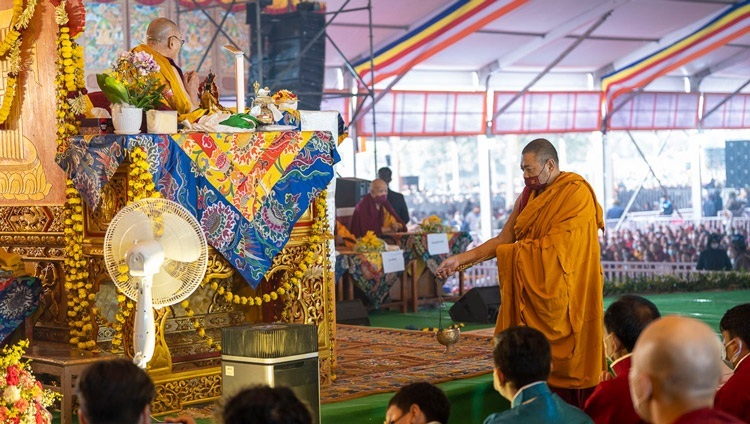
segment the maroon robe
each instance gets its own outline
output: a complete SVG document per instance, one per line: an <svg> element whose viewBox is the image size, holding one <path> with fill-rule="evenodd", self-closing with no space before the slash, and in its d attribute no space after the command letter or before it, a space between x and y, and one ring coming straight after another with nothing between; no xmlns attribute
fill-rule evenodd
<svg viewBox="0 0 750 424"><path fill-rule="evenodd" d="M356 205L352 216L350 228L353 235L357 237L363 237L368 231L372 231L378 236L382 235L382 228L385 218L384 209L388 211L395 219L398 222L403 226L403 222L393 208L387 201L382 204L382 208L378 208L374 199L370 194L366 194Z"/></svg>
<svg viewBox="0 0 750 424"><path fill-rule="evenodd" d="M637 414L633 406L629 389L628 376L631 365L631 356L626 356L613 364L612 369L615 375L613 379L601 382L597 385L593 393L587 400L583 409L592 419L597 424L618 423L622 424L635 423L646 423Z"/></svg>
<svg viewBox="0 0 750 424"><path fill-rule="evenodd" d="M723 411L736 417L746 422L750 422L750 357L745 357L738 365L733 374L717 392L715 397L714 408Z"/></svg>
<svg viewBox="0 0 750 424"><path fill-rule="evenodd" d="M671 424L744 424L744 422L733 416L718 410L710 408L704 408L689 412L683 415Z"/></svg>

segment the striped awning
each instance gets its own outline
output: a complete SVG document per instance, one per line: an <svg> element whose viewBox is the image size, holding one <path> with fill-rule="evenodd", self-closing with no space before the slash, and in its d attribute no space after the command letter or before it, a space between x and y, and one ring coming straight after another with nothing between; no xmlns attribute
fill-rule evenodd
<svg viewBox="0 0 750 424"><path fill-rule="evenodd" d="M602 91L607 103L607 110L612 110L613 100L622 94L644 87L656 79L670 72L675 69L727 44L731 41L750 32L750 0L746 0L729 8L699 29L666 47L635 62L602 77L601 82Z"/></svg>
<svg viewBox="0 0 750 424"><path fill-rule="evenodd" d="M529 0L458 0L402 37L374 53L373 61L374 71L371 67L370 57L357 61L354 65L356 71L369 86L373 77L375 83L392 76L404 73L416 65L483 27L501 16L510 12Z"/></svg>

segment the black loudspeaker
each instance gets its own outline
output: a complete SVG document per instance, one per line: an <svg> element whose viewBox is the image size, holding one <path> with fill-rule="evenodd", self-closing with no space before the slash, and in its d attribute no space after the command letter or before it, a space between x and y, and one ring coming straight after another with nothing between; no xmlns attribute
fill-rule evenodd
<svg viewBox="0 0 750 424"><path fill-rule="evenodd" d="M262 86L267 87L273 92L286 88L298 96L298 110L319 110L324 87L325 57L325 14L306 11L297 11L292 13L274 14L261 14L260 34L261 40L262 62L259 63L260 56L257 47L258 34L255 17L248 14L247 22L251 29L251 63L248 81L248 92L253 93L253 83L261 80L260 68L262 63Z"/></svg>
<svg viewBox="0 0 750 424"><path fill-rule="evenodd" d="M336 178L335 199L335 207L340 208L355 207L361 198L369 193L369 189L370 181L356 178Z"/></svg>
<svg viewBox="0 0 750 424"><path fill-rule="evenodd" d="M453 321L458 322L493 323L496 321L500 306L500 293L499 286L490 286L488 287L477 287L473 288L463 296L450 308L449 313Z"/></svg>
<svg viewBox="0 0 750 424"><path fill-rule="evenodd" d="M341 324L367 326L371 325L368 314L361 300L358 299L342 301L336 302L336 323Z"/></svg>

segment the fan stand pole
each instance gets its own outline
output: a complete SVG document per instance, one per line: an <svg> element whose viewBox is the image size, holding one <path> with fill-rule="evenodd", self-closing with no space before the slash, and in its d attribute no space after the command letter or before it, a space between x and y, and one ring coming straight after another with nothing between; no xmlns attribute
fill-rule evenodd
<svg viewBox="0 0 750 424"><path fill-rule="evenodd" d="M144 370L153 356L155 343L155 325L153 311L152 291L153 279L153 275L148 275L141 278L138 290L138 299L135 307L136 311L134 327L134 347L135 353L133 362Z"/></svg>

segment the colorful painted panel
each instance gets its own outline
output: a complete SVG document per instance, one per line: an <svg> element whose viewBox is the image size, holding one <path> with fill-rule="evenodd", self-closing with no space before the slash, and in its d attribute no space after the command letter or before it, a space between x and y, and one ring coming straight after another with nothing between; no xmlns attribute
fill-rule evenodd
<svg viewBox="0 0 750 424"><path fill-rule="evenodd" d="M121 3L86 3L86 29L79 42L84 46L85 56L85 66L87 73L101 72L109 67L112 62L120 52L126 49L123 28L123 20L124 8Z"/></svg>

